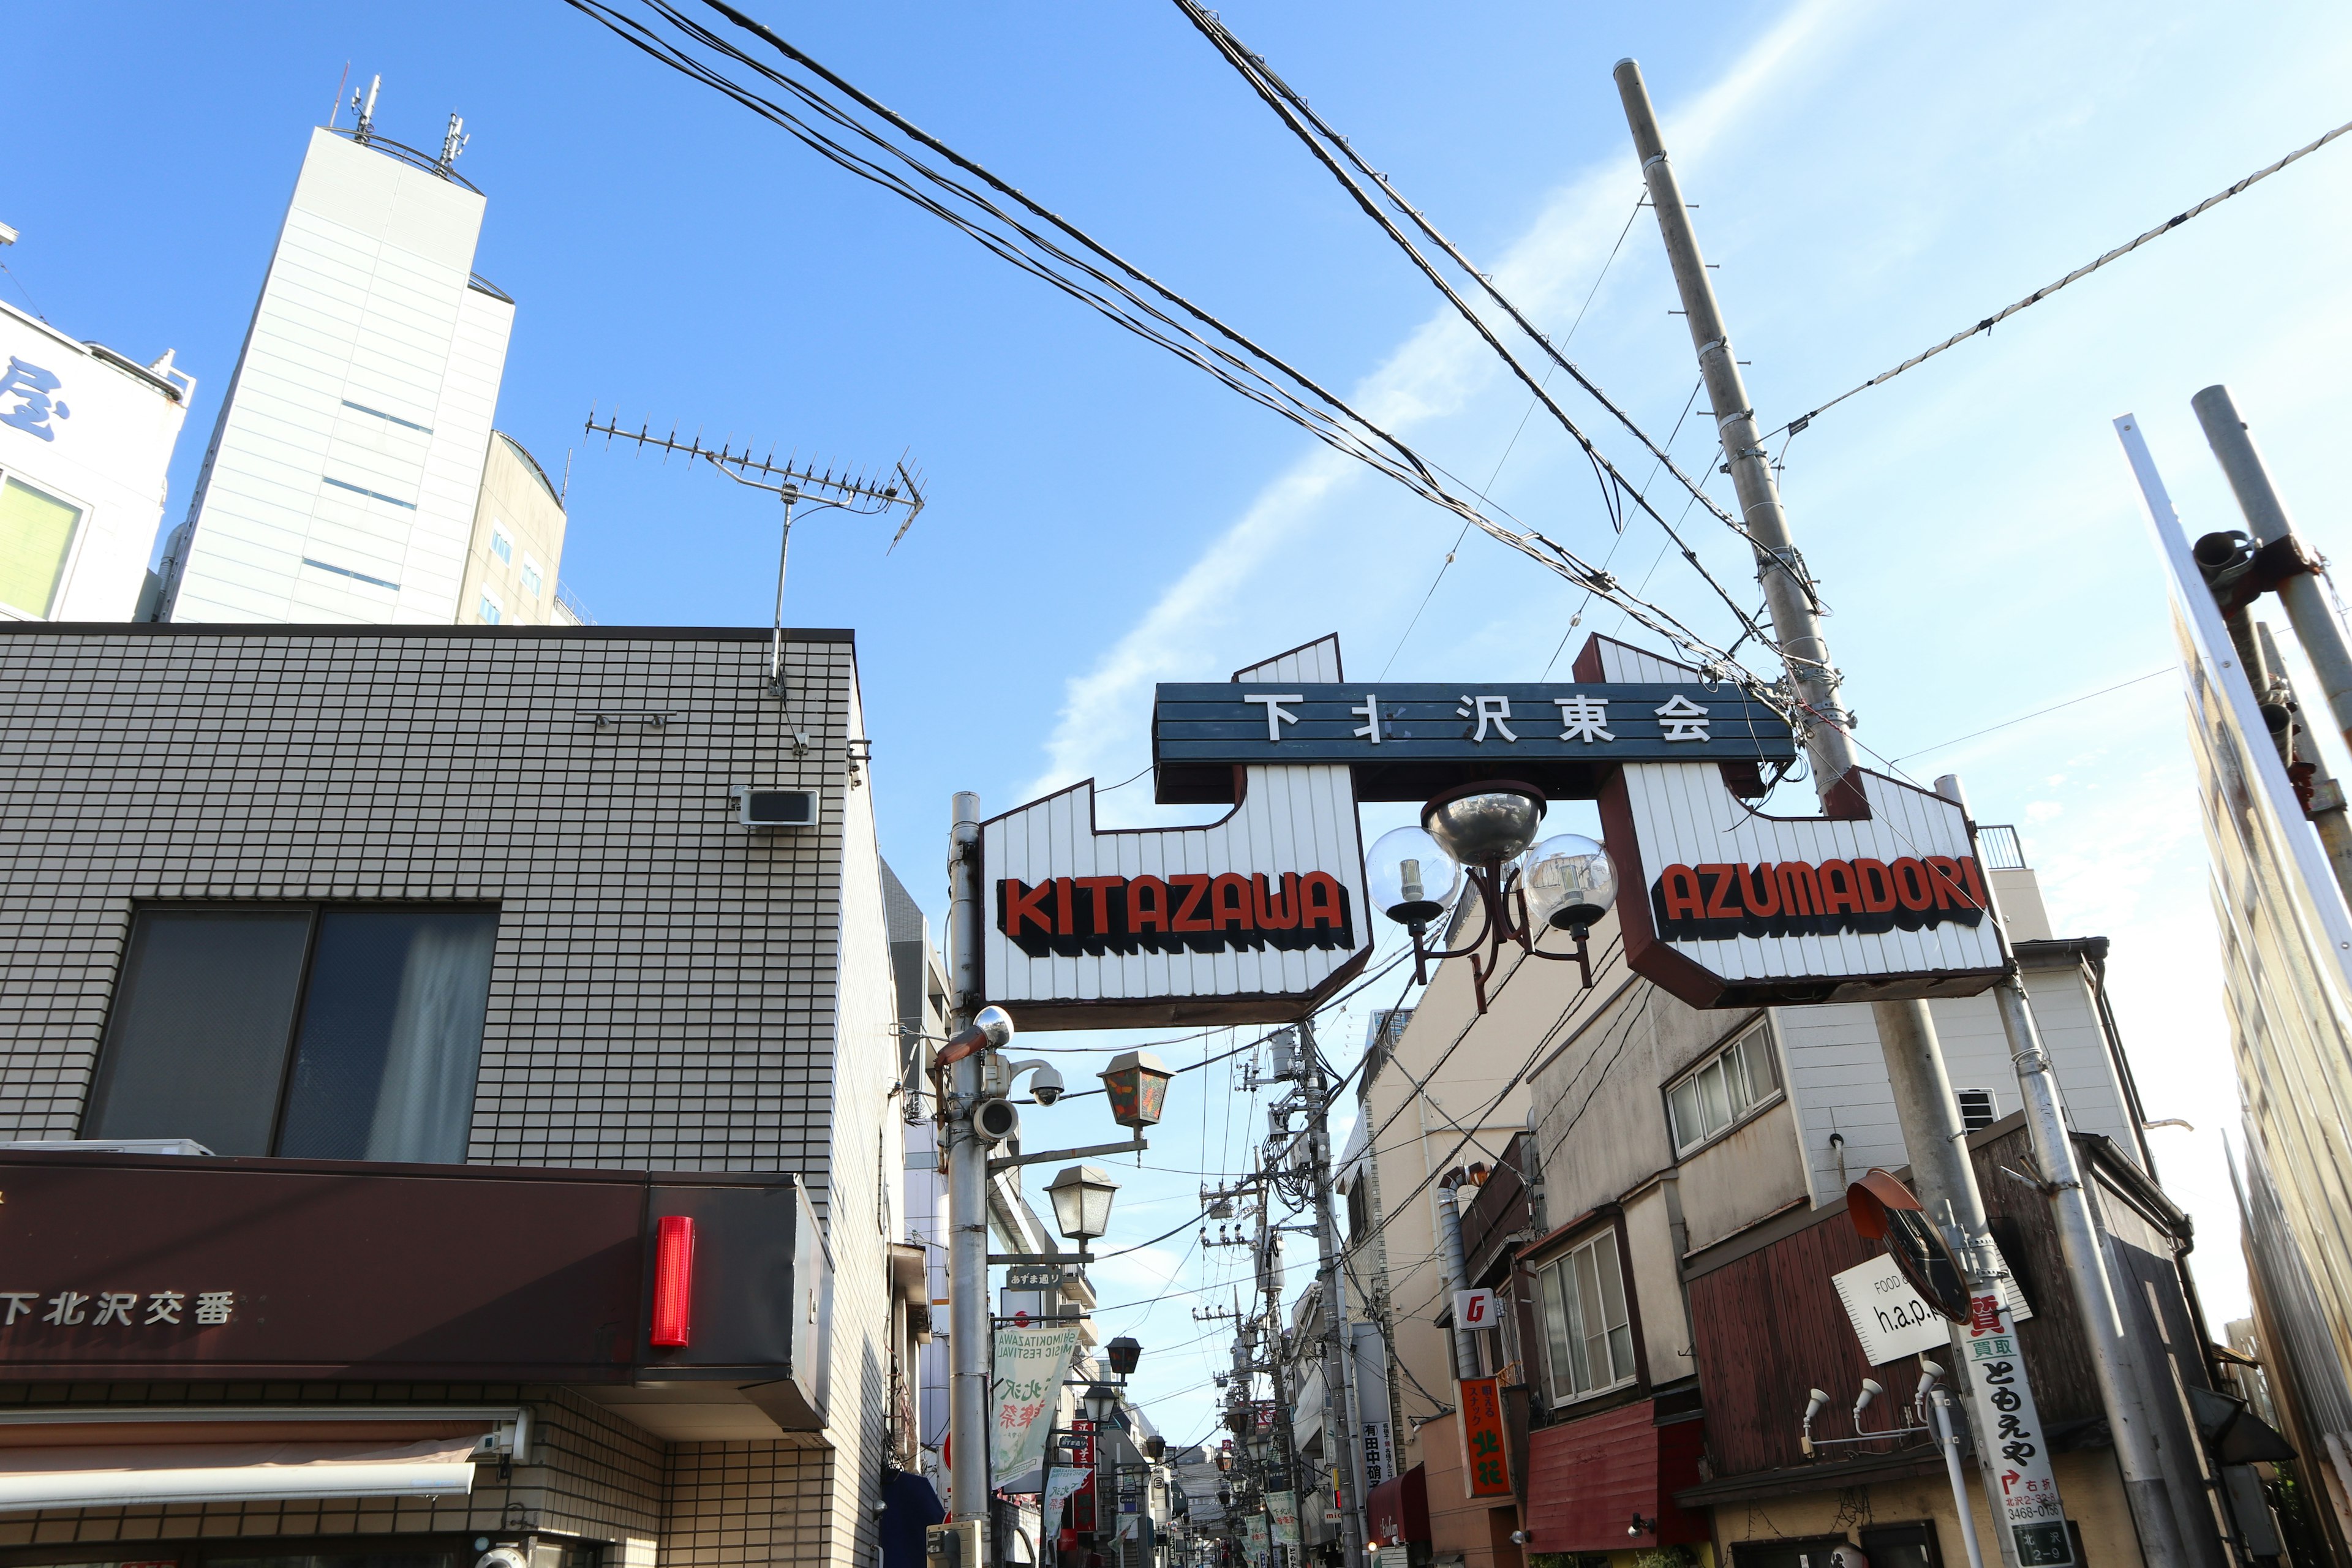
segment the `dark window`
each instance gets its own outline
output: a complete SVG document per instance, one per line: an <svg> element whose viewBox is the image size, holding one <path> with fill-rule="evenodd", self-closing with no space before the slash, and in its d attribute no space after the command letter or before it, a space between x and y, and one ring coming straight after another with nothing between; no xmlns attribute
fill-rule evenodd
<svg viewBox="0 0 2352 1568"><path fill-rule="evenodd" d="M191 1138L219 1154L439 1163L462 1162L469 1129L498 913L483 909L281 906L264 908L156 908L137 914L83 1136L96 1138Z"/></svg>
<svg viewBox="0 0 2352 1568"><path fill-rule="evenodd" d="M1874 1568L1943 1568L1935 1521L1929 1520L1902 1523L1862 1526L1859 1533L1861 1548Z"/></svg>

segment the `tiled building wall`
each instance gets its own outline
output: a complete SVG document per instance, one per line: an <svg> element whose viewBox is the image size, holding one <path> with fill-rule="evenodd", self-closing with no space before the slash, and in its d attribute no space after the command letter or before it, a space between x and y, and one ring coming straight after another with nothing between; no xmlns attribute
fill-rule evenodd
<svg viewBox="0 0 2352 1568"><path fill-rule="evenodd" d="M134 909L147 900L495 900L500 914L468 1157L482 1163L800 1173L826 1229L835 1277L827 1450L754 1444L664 1446L598 1407L557 1400L579 1431L551 1420L543 1461L516 1472L544 1525L615 1542L628 1568L652 1568L665 1510L681 1525L661 1558L697 1566L801 1559L812 1531L832 1562L872 1561L887 1384L885 1246L904 1217L897 1134L895 1016L868 789L852 772L849 740L863 733L848 634L799 634L786 646L787 701L766 695L766 634L583 629L211 629L163 626L0 634L0 1139L77 1135ZM509 1496L485 1478L469 1504L317 1505L322 1531L494 1526ZM147 1515L237 1534L291 1531L290 1504L206 1510L104 1510L33 1528L144 1529ZM817 827L753 834L734 826L736 784L816 790ZM703 1473L766 1477L748 1491Z"/></svg>

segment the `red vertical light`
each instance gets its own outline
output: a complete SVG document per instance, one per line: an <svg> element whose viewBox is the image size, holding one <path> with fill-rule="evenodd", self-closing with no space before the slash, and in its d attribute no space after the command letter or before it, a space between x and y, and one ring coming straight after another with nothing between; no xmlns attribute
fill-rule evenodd
<svg viewBox="0 0 2352 1568"><path fill-rule="evenodd" d="M657 1347L684 1347L689 1343L696 1223L688 1215L661 1216L657 1222L655 1284L650 1343Z"/></svg>

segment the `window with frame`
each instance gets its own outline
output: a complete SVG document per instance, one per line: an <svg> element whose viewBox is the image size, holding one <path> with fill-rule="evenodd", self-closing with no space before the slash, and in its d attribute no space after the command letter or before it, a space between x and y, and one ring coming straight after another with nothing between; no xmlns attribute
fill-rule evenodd
<svg viewBox="0 0 2352 1568"><path fill-rule="evenodd" d="M492 554L502 563L512 564L513 548L510 538L501 526L494 522L491 535L490 547Z"/></svg>
<svg viewBox="0 0 2352 1568"><path fill-rule="evenodd" d="M86 510L13 475L0 477L0 606L29 618L45 619L52 614Z"/></svg>
<svg viewBox="0 0 2352 1568"><path fill-rule="evenodd" d="M1629 1307L1615 1231L1605 1231L1556 1260L1536 1269L1540 1290L1552 1399L1557 1405L1607 1391L1632 1382L1636 1374Z"/></svg>
<svg viewBox="0 0 2352 1568"><path fill-rule="evenodd" d="M456 1163L466 1158L498 919L495 908L441 906L152 906L135 915L82 1135L87 1138L191 1138L219 1154Z"/></svg>
<svg viewBox="0 0 2352 1568"><path fill-rule="evenodd" d="M542 595L543 578L540 566L532 557L526 553L520 573L521 584L525 592L535 598Z"/></svg>
<svg viewBox="0 0 2352 1568"><path fill-rule="evenodd" d="M1769 1026L1760 1022L1667 1089L1666 1099L1676 1154L1685 1153L1720 1135L1779 1093L1780 1084Z"/></svg>
<svg viewBox="0 0 2352 1568"><path fill-rule="evenodd" d="M502 619L502 607L496 596L486 589L481 593L478 605L478 614L483 624L493 625L500 624Z"/></svg>

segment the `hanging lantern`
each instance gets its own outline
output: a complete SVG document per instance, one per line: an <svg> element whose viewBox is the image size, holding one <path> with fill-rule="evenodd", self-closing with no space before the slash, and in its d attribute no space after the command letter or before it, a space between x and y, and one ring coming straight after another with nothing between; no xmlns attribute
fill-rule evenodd
<svg viewBox="0 0 2352 1568"><path fill-rule="evenodd" d="M1173 1074L1150 1051L1130 1051L1118 1055L1100 1075L1116 1122L1139 1131L1158 1123L1162 1118L1167 1089Z"/></svg>

